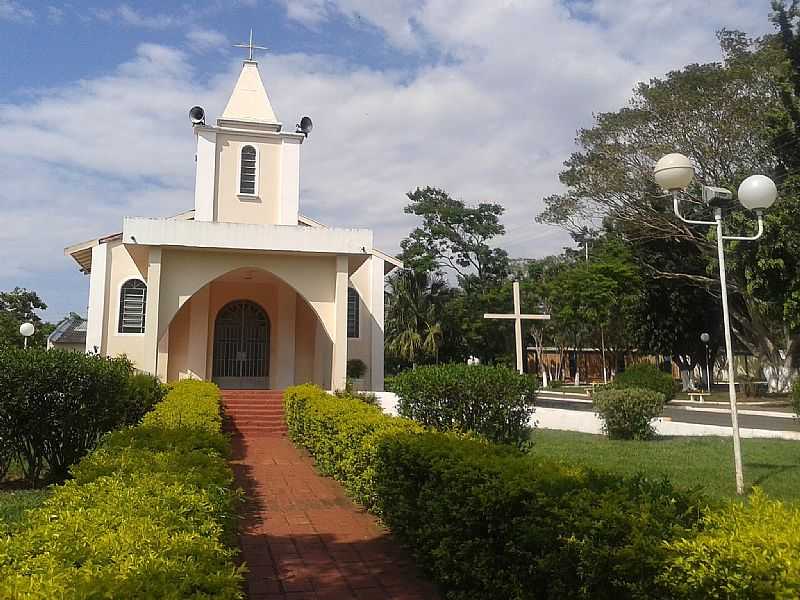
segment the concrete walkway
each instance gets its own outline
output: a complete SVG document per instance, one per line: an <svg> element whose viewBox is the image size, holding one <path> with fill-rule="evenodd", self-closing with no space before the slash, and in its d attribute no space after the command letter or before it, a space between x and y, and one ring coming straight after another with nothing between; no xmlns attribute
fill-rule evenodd
<svg viewBox="0 0 800 600"><path fill-rule="evenodd" d="M350 501L337 481L317 475L312 460L305 452L298 451L285 436L246 433L234 437L232 465L239 485L246 491L248 502L245 517L240 527L240 537L243 559L250 569L247 575L249 598L253 600L409 600L438 599L435 588L421 579L408 556L370 514Z"/></svg>

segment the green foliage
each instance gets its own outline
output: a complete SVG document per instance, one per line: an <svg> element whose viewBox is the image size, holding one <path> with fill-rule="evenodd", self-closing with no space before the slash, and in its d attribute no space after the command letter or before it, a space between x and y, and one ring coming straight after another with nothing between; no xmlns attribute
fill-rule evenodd
<svg viewBox="0 0 800 600"><path fill-rule="evenodd" d="M495 442L518 444L528 441L530 430L528 424L534 411L533 407L536 387L535 379L504 367L481 365L450 364L446 365L420 367L400 374L394 380L394 390L399 396L398 410L401 415L416 420L424 425L444 431L451 430L478 433Z"/></svg>
<svg viewBox="0 0 800 600"><path fill-rule="evenodd" d="M143 415L149 412L159 403L163 400L168 391L168 387L163 384L157 377L147 373L134 373L128 380L128 391L129 409L133 414L128 418L128 422L134 422Z"/></svg>
<svg viewBox="0 0 800 600"><path fill-rule="evenodd" d="M95 446L101 435L117 428L138 422L157 393L153 383L140 378L131 383L132 367L126 358L111 358L54 350L0 348L0 427L6 452L10 452L19 458L26 476L32 482L37 482L47 467L52 480L64 479L69 468Z"/></svg>
<svg viewBox="0 0 800 600"><path fill-rule="evenodd" d="M232 599L241 598L241 569L234 566L235 551L226 543L235 531L233 477L225 458L227 439L220 433L219 392L212 383L185 382L177 383L141 426L110 434L96 451L74 468L75 479L55 488L43 507L29 512L26 528L0 541L0 597L24 599L60 598L65 599L99 598Z"/></svg>
<svg viewBox="0 0 800 600"><path fill-rule="evenodd" d="M33 324L35 329L34 335L29 338L28 347L45 349L47 337L55 328L52 324L44 322L36 312L40 310L46 310L47 306L34 291L16 287L10 292L0 292L0 347L12 347L23 348L24 340L19 331L20 325L24 322L29 322Z"/></svg>
<svg viewBox="0 0 800 600"><path fill-rule="evenodd" d="M422 431L421 426L407 419L390 417L382 413L380 409L358 400L331 396L321 389L311 384L287 388L285 395L286 417L289 434L295 442L308 449L315 459L317 468L323 473L339 480L351 496L368 508L375 509L377 500L374 488L375 458L378 446L384 438L396 433Z"/></svg>
<svg viewBox="0 0 800 600"><path fill-rule="evenodd" d="M412 231L409 237L402 241L403 259L407 266L419 272L433 272L446 268L452 270L458 277L465 289L473 287L482 289L503 279L508 272L508 257L504 250L490 247L487 241L506 232L499 220L505 210L498 204L481 203L474 207L468 206L462 201L454 199L444 190L431 187L424 187L408 193L409 202L404 212L422 217L423 224Z"/></svg>
<svg viewBox="0 0 800 600"><path fill-rule="evenodd" d="M664 404L664 395L645 388L638 388L634 387L621 389L611 388L594 391L592 398L593 406L598 415L603 419L603 429L610 439L623 439L644 440L654 438L655 432L651 424L651 420L661 415Z"/></svg>
<svg viewBox="0 0 800 600"><path fill-rule="evenodd" d="M645 388L659 393L663 395L666 402L673 400L675 393L675 384L671 375L662 371L652 364L646 363L639 363L628 367L622 372L617 374L613 382L614 387L623 389L628 388Z"/></svg>
<svg viewBox="0 0 800 600"><path fill-rule="evenodd" d="M346 374L347 378L352 379L359 379L363 377L366 373L367 367L363 360L359 359L349 359L346 364Z"/></svg>
<svg viewBox="0 0 800 600"><path fill-rule="evenodd" d="M792 400L792 405L795 415L800 418L800 381L796 381L793 387Z"/></svg>
<svg viewBox="0 0 800 600"><path fill-rule="evenodd" d="M794 599L800 597L800 509L770 500L757 488L746 504L734 500L724 509L704 515L701 531L695 536L670 542L667 547L672 554L662 580L671 588L671 598L697 600L714 599L725 600Z"/></svg>
<svg viewBox="0 0 800 600"><path fill-rule="evenodd" d="M376 490L383 519L401 541L412 548L419 563L455 599L586 598L656 598L661 590L656 580L667 556L662 542L684 534L696 521L702 501L692 494L677 493L666 480L627 479L527 457L508 447L436 433L396 435L383 441L377 453Z"/></svg>
<svg viewBox="0 0 800 600"><path fill-rule="evenodd" d="M19 529L24 527L27 521L26 518L28 511L41 505L47 497L48 493L46 490L15 490L0 492L0 537L10 536Z"/></svg>

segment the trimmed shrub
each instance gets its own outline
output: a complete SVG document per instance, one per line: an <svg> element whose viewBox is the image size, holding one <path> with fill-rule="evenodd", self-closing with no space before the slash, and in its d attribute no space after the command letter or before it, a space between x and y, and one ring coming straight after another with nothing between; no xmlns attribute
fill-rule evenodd
<svg viewBox="0 0 800 600"><path fill-rule="evenodd" d="M770 500L757 488L746 504L733 501L725 509L707 513L702 520L702 530L694 537L671 542L666 547L673 553L662 579L671 589L670 597L690 599L795 599L800 597L800 508Z"/></svg>
<svg viewBox="0 0 800 600"><path fill-rule="evenodd" d="M239 495L233 491L233 477L225 457L229 441L220 433L219 392L214 384L195 382L179 382L140 426L108 435L97 450L73 468L74 479L54 489L43 507L29 512L26 528L0 541L0 598L58 598L67 599L94 598L241 599L242 570L234 565L235 550L228 544L235 530L235 504Z"/></svg>
<svg viewBox="0 0 800 600"><path fill-rule="evenodd" d="M135 373L128 379L128 389L129 415L126 419L126 423L136 423L147 413L163 400L169 390L168 386L162 384L160 380L156 377L147 373Z"/></svg>
<svg viewBox="0 0 800 600"><path fill-rule="evenodd" d="M451 599L470 600L549 598L613 599L666 597L664 584L657 577L665 568L668 552L663 542L685 536L698 520L703 499L691 492L678 492L665 480L652 481L641 477L625 478L531 458L511 446L453 434L425 433L419 424L403 418L387 416L359 401L335 398L308 384L286 390L287 423L291 437L315 457L319 470L342 481L349 492L388 524L396 536L411 549L418 562Z"/></svg>
<svg viewBox="0 0 800 600"><path fill-rule="evenodd" d="M458 431L479 433L494 442L519 444L526 442L530 435L529 421L534 411L533 407L536 389L536 380L505 367L478 365L449 364L419 367L396 376L393 386L399 397L398 410L401 415L442 431Z"/></svg>
<svg viewBox="0 0 800 600"><path fill-rule="evenodd" d="M645 388L660 393L664 396L665 402L668 402L674 398L675 394L675 383L671 375L662 371L655 366L649 363L639 363L627 367L623 372L616 374L612 386L620 389L635 388Z"/></svg>
<svg viewBox="0 0 800 600"><path fill-rule="evenodd" d="M652 481L642 477L626 478L528 457L508 447L433 432L420 435L401 434L384 440L378 450L375 483L382 518L400 540L412 549L419 564L448 592L448 597L466 600L550 598L614 599L666 597L658 578L669 556L662 542L686 535L696 522L704 502L695 494L677 492L667 480Z"/></svg>
<svg viewBox="0 0 800 600"><path fill-rule="evenodd" d="M366 364L360 359L351 359L347 361L346 368L346 375L348 379L359 379L363 377L366 372L367 368Z"/></svg>
<svg viewBox="0 0 800 600"><path fill-rule="evenodd" d="M287 389L284 395L288 430L293 441L305 447L315 458L317 467L321 473L334 477L341 482L352 497L368 508L376 508L374 487L375 455L379 444L385 437L400 432L420 432L423 428L418 424L405 418L395 418L384 414L379 407L373 406L357 399L332 396L314 385L302 385Z"/></svg>
<svg viewBox="0 0 800 600"><path fill-rule="evenodd" d="M8 441L19 458L25 474L30 481L37 482L48 467L50 479L60 480L66 477L69 468L95 446L102 435L117 428L138 422L144 413L142 398L130 392L129 381L133 371L131 363L126 358L109 358L66 351L4 348L0 352L0 431L11 432Z"/></svg>
<svg viewBox="0 0 800 600"><path fill-rule="evenodd" d="M665 402L663 394L643 388L637 388L617 389L612 387L595 391L592 396L592 401L595 411L603 419L603 429L610 439L624 439L643 440L650 439L655 435L655 431L651 424L651 420L660 416Z"/></svg>

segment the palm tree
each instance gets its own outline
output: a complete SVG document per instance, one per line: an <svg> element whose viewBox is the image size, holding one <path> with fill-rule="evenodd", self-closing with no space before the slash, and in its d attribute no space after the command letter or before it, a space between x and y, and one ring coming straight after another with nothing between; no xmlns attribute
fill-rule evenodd
<svg viewBox="0 0 800 600"><path fill-rule="evenodd" d="M389 351L402 359L415 364L422 352L433 355L438 363L438 352L442 342L443 333L440 321L436 317L437 312L436 297L446 289L446 283L440 276L409 270L402 270L389 280L389 295L387 305L386 344Z"/></svg>

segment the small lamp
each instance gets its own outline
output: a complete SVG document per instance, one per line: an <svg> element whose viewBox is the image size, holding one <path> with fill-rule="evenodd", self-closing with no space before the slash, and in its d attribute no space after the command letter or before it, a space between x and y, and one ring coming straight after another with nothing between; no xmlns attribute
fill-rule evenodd
<svg viewBox="0 0 800 600"><path fill-rule="evenodd" d="M759 211L771 207L777 198L777 188L775 184L769 177L762 175L752 175L743 180L738 189L738 200L746 209Z"/></svg>
<svg viewBox="0 0 800 600"><path fill-rule="evenodd" d="M34 334L35 330L34 325L29 322L25 322L20 325L19 330L20 334L24 337L24 347L27 348L28 338Z"/></svg>
<svg viewBox="0 0 800 600"><path fill-rule="evenodd" d="M690 160L685 155L678 153L673 153L663 156L656 164L654 170L655 180L661 188L668 191L681 190L686 189L691 182L694 176L694 169Z"/></svg>

